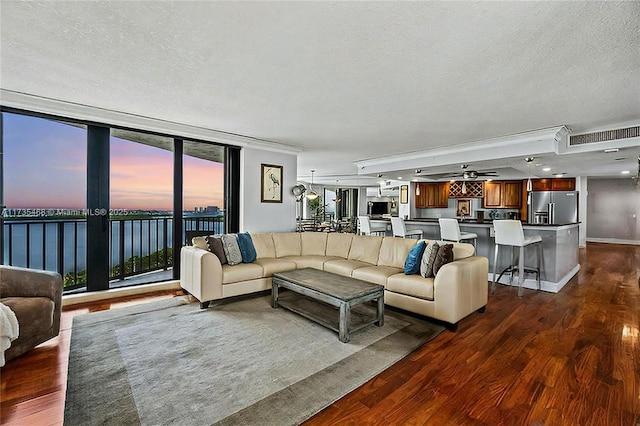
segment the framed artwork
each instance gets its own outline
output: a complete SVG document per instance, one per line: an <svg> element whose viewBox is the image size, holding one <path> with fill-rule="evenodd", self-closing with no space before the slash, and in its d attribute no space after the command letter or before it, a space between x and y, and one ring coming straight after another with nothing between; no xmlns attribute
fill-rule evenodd
<svg viewBox="0 0 640 426"><path fill-rule="evenodd" d="M261 202L268 203L283 203L283 188L282 183L283 167L281 166L266 164L261 164Z"/></svg>
<svg viewBox="0 0 640 426"><path fill-rule="evenodd" d="M400 188L400 203L403 204L407 204L408 202L408 185L401 185Z"/></svg>
<svg viewBox="0 0 640 426"><path fill-rule="evenodd" d="M471 212L470 211L470 200L457 200L457 216L469 216Z"/></svg>

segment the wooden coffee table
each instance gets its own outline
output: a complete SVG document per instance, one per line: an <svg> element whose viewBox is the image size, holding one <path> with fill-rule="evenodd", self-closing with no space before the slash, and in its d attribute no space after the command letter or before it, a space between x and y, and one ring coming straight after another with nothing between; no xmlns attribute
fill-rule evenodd
<svg viewBox="0 0 640 426"><path fill-rule="evenodd" d="M295 312L334 331L338 332L340 341L347 343L350 339L350 334L372 324L382 326L384 322L384 286L311 268L303 269L278 273L273 275L272 284L272 305L274 309L280 306ZM280 303L278 294L280 286L317 301L339 308L339 320L337 325L328 319L299 308L294 304ZM353 306L377 299L376 317L366 319L355 327L351 327L351 310Z"/></svg>

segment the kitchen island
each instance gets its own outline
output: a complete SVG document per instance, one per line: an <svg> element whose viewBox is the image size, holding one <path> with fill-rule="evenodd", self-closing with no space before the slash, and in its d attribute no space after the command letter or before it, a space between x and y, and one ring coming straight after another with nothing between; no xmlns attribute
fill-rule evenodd
<svg viewBox="0 0 640 426"><path fill-rule="evenodd" d="M541 288L545 291L557 293L580 269L579 260L579 222L559 225L538 225L523 223L524 236L540 235L542 239L543 258L541 262ZM476 254L489 258L489 281L493 280L494 238L494 232L491 220L482 223L472 220L458 222L462 232L473 232L478 235L476 243ZM418 229L423 230L423 238L433 240L440 240L440 231L438 219L409 219L405 221L407 230ZM511 257L507 248L501 246L498 261L498 275L511 263ZM530 247L525 250L525 266L536 266L536 247ZM534 274L526 274L524 288L538 289ZM381 224L385 222L389 223L387 235L391 235L389 219L378 219L372 218L370 222ZM506 273L499 282L503 284L509 284L509 277ZM514 247L516 259L518 249ZM518 281L515 277L514 283Z"/></svg>

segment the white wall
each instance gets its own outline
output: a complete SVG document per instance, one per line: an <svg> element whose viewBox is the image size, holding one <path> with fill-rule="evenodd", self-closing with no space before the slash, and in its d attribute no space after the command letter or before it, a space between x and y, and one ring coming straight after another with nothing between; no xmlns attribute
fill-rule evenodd
<svg viewBox="0 0 640 426"><path fill-rule="evenodd" d="M240 230L252 233L263 232L288 232L295 231L296 221L296 205L295 198L291 193L291 188L296 185L297 169L297 155L250 148L243 148L241 155L241 185ZM261 183L261 164L270 164L283 166L283 176L282 180L283 194L283 203L262 203L260 187Z"/></svg>
<svg viewBox="0 0 640 426"><path fill-rule="evenodd" d="M640 191L631 179L608 179L588 178L587 212L587 241L633 244L640 245L640 221L638 217L640 213Z"/></svg>

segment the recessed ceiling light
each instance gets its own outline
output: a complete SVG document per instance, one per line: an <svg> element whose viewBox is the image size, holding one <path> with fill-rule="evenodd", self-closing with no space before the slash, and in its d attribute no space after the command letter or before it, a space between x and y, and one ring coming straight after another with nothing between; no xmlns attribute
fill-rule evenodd
<svg viewBox="0 0 640 426"><path fill-rule="evenodd" d="M401 180L402 179L401 175L399 178L398 176L398 180Z"/></svg>
<svg viewBox="0 0 640 426"><path fill-rule="evenodd" d="M556 177L561 177L566 173L559 173L557 174L553 175Z"/></svg>
<svg viewBox="0 0 640 426"><path fill-rule="evenodd" d="M608 148L610 149L605 149L604 152L607 153L612 153L617 152L620 150L617 148Z"/></svg>
<svg viewBox="0 0 640 426"><path fill-rule="evenodd" d="M631 172L627 170L624 171L622 171L621 174L628 174Z"/></svg>
<svg viewBox="0 0 640 426"><path fill-rule="evenodd" d="M449 183L453 183L456 182L455 179L453 179L449 181L451 182Z"/></svg>
<svg viewBox="0 0 640 426"><path fill-rule="evenodd" d="M494 180L490 178L485 181L490 182Z"/></svg>
<svg viewBox="0 0 640 426"><path fill-rule="evenodd" d="M543 171L547 172L551 171L551 168L550 167L546 167L542 169Z"/></svg>

